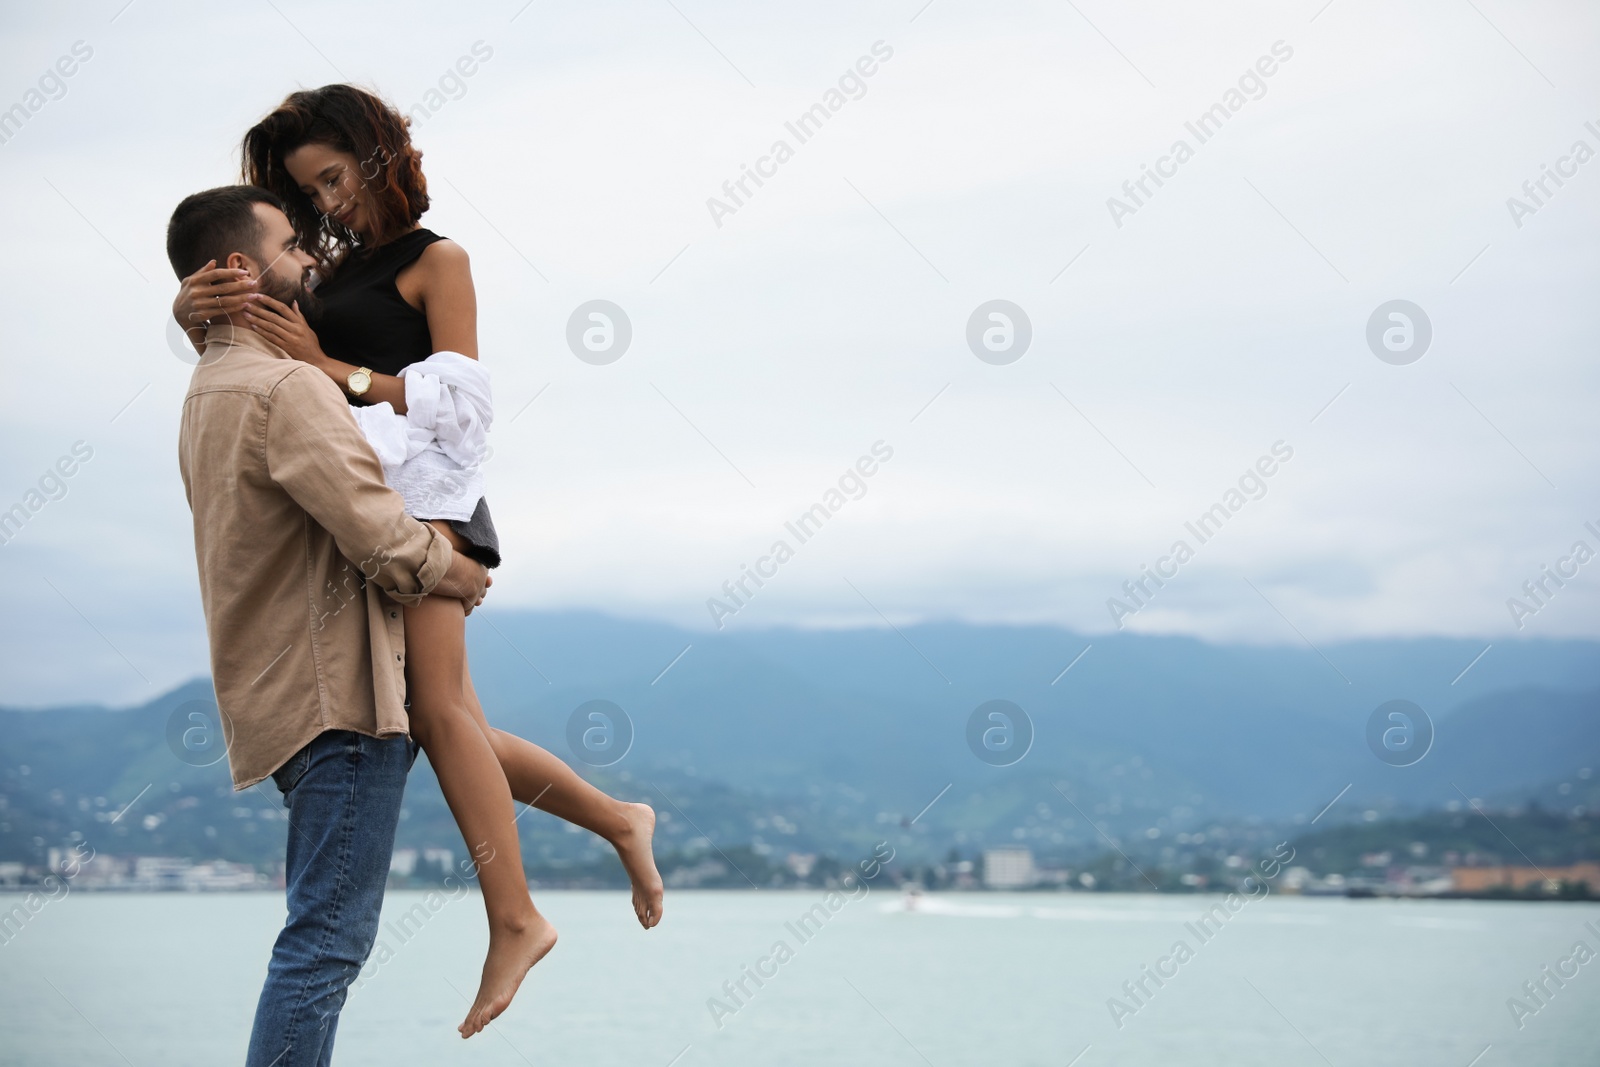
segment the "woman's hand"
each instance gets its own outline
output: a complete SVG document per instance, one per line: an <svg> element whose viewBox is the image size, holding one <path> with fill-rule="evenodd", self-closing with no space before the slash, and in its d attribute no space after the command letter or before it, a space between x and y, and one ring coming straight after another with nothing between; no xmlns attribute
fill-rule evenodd
<svg viewBox="0 0 1600 1067"><path fill-rule="evenodd" d="M243 269L217 268L215 259L184 279L172 306L173 316L197 348L202 347L204 327L209 320L224 319L230 322L252 302L251 297L257 290L256 280Z"/></svg>
<svg viewBox="0 0 1600 1067"><path fill-rule="evenodd" d="M257 300L250 301L244 313L246 322L259 333L277 345L292 357L325 370L330 360L322 350L318 338L299 309L297 301L292 307L264 294L258 294Z"/></svg>

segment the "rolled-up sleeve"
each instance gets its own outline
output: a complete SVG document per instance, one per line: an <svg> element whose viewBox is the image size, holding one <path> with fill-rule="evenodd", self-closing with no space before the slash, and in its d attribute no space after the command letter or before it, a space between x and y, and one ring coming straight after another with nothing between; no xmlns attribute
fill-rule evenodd
<svg viewBox="0 0 1600 1067"><path fill-rule="evenodd" d="M357 426L337 386L317 369L303 364L283 377L269 395L264 446L268 476L333 536L340 552L367 577L400 603L414 603L429 593L444 575L451 562L452 546L432 527L405 514L402 496L386 485L377 456Z"/></svg>

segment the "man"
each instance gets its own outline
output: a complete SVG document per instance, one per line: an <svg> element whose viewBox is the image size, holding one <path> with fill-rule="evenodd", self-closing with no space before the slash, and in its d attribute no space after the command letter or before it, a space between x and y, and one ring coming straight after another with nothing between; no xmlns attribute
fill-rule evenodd
<svg viewBox="0 0 1600 1067"><path fill-rule="evenodd" d="M483 599L485 568L453 550L433 528L404 514L401 495L385 486L380 465L332 380L241 324L208 324L205 348L185 399L179 443L180 468L191 510L214 682L236 791L273 777L289 810L286 924L275 943L247 1054L250 1067L310 1067L329 1063L340 1009L374 942L407 771L415 756L404 706L404 636L401 606L431 593L460 597L470 609ZM258 290L287 301L306 300L305 281L313 260L301 250L279 198L265 189L234 185L188 196L175 210L166 236L169 260L180 280L212 260L254 278Z"/></svg>

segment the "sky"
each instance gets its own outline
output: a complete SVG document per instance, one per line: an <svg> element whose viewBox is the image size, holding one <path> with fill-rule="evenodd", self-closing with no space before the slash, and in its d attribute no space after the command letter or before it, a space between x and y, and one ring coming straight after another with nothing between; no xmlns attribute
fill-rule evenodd
<svg viewBox="0 0 1600 1067"><path fill-rule="evenodd" d="M1573 546L1600 551L1595 445L1600 120L1599 9L1576 2L1032 3L823 3L782 8L689 0L594 4L109 3L9 6L0 17L0 108L14 109L0 152L5 233L0 508L25 511L0 548L0 703L140 702L208 669L191 529L176 460L177 423L192 365L171 344L164 224L183 195L237 179L239 137L289 92L341 80L369 86L411 114L434 204L422 221L470 253L497 409L486 479L506 558L484 611L589 609L718 632L777 626L888 626L944 619L1193 635L1211 641L1315 646L1362 637L1448 635L1493 641L1600 636L1600 564ZM568 346L595 299L623 309L632 340L601 358ZM787 527L818 503L830 516L804 542ZM1523 590L1549 567L1569 575L1533 600Z"/></svg>

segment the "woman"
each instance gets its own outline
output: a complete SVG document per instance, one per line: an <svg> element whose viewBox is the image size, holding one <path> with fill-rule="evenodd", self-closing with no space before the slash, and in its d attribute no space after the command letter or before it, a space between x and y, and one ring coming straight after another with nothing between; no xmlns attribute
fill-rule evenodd
<svg viewBox="0 0 1600 1067"><path fill-rule="evenodd" d="M493 568L500 552L475 463L488 420L486 379L477 368L475 293L467 255L458 245L417 225L429 202L418 151L410 143L408 121L377 97L350 85L294 93L244 136L243 179L275 191L286 203L303 247L318 263L313 309L285 305L213 263L185 280L173 308L180 324L235 314L293 357L321 369L346 392L411 515L431 522L454 548ZM470 1038L508 1006L526 972L553 947L557 933L529 899L515 827L513 797L598 834L614 846L631 881L635 914L647 930L661 919L663 887L650 850L656 815L648 805L622 803L602 793L541 747L489 726L473 688L465 652L463 603L432 595L405 609L406 669L413 735L428 756L477 868L490 926L490 944L478 994L459 1031ZM382 448L383 427L393 432L398 419L402 462Z"/></svg>

